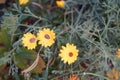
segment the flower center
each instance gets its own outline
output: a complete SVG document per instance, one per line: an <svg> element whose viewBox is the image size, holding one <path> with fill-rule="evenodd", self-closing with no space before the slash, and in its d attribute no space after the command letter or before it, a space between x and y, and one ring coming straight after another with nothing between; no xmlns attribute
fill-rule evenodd
<svg viewBox="0 0 120 80"><path fill-rule="evenodd" d="M71 53L70 51L69 56L72 57L73 55L72 51Z"/></svg>
<svg viewBox="0 0 120 80"><path fill-rule="evenodd" d="M31 38L30 41L30 43L34 43L36 39L35 38Z"/></svg>
<svg viewBox="0 0 120 80"><path fill-rule="evenodd" d="M50 36L47 34L46 33L44 37L47 39L50 39Z"/></svg>

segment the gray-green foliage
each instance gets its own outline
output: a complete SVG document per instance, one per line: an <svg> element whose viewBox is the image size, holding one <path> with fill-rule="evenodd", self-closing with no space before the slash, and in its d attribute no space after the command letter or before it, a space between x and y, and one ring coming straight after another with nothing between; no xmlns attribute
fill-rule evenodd
<svg viewBox="0 0 120 80"><path fill-rule="evenodd" d="M16 58L21 55L24 56L24 59L31 59L33 60L34 55L25 55L26 51L30 54L34 54L38 51L40 47L39 48L38 46L36 50L30 52L26 50L23 50L25 48L21 48L22 45L20 40L23 34L27 32L31 32L35 34L39 31L38 30L46 27L54 30L56 34L56 41L54 45L48 49L43 49L45 48L40 49L41 55L46 63L47 63L46 68L43 72L42 75L36 75L36 79L40 79L38 78L45 79L55 79L56 77L57 76L66 79L70 74L75 73L81 77L81 80L87 80L91 78L95 80L101 80L106 79L110 80L103 74L105 74L104 72L108 71L113 68L120 70L119 65L120 67L119 60L115 55L117 50L120 46L120 8L119 10L120 5L120 1L118 0L66 0L66 4L64 8L60 9L59 8L55 6L53 1L45 0L41 3L44 8L43 10L38 8L39 7L33 7L30 5L26 6L22 6L14 4L10 10L9 11L11 12L4 10L7 15L9 16L4 15L4 21L1 27L0 37L0 43L3 43L5 46L0 47L0 65L5 64L11 60L13 60L13 61L16 67L17 65L17 59L19 59L18 63L22 57ZM58 56L61 46L66 44L67 43L72 43L76 45L80 52L77 61L75 61L75 63L71 65L63 64ZM55 62L51 65L53 66L48 65L48 60L54 58L55 58ZM29 25L24 25L24 21L28 20L28 21L32 19L34 21L31 21ZM47 8L47 4L53 5L52 6L52 8ZM18 66L18 67L22 65L23 68L25 64L24 63ZM20 49L22 53L18 53ZM2 56L1 55L1 54L5 54L7 55ZM3 31L5 27L6 31ZM16 17L14 20L14 16ZM10 38L8 41L9 36ZM7 57L10 56L9 58Z"/></svg>

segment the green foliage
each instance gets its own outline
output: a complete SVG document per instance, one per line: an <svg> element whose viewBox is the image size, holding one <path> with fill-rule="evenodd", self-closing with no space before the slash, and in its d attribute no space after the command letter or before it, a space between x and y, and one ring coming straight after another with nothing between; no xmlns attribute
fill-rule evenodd
<svg viewBox="0 0 120 80"><path fill-rule="evenodd" d="M19 50L17 50L15 57L15 59L17 66L21 68L21 69L25 69L31 65L35 59L37 54L36 52L29 50L25 49L27 48L22 48ZM27 64L27 65L26 66L26 64Z"/></svg>
<svg viewBox="0 0 120 80"><path fill-rule="evenodd" d="M10 36L7 29L2 27L1 29L0 36L0 46L1 44L0 49L0 54L3 55L3 53L8 51L11 45Z"/></svg>

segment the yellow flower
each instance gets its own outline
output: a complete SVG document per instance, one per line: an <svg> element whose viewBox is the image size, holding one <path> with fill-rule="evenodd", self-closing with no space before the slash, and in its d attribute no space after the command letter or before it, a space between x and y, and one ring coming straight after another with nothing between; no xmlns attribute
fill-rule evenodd
<svg viewBox="0 0 120 80"><path fill-rule="evenodd" d="M67 43L65 48L65 46L62 46L62 50L61 48L59 56L63 59L60 59L64 61L64 63L66 63L68 62L68 64L71 64L77 60L77 58L79 50L78 50L75 48L77 47L72 44Z"/></svg>
<svg viewBox="0 0 120 80"><path fill-rule="evenodd" d="M110 77L110 80L118 80L119 76L120 75L118 70L112 69L112 72L111 73L107 72L106 71L106 75L109 79Z"/></svg>
<svg viewBox="0 0 120 80"><path fill-rule="evenodd" d="M37 42L36 44L37 40L36 36L31 33L27 33L25 34L24 34L21 40L22 40L23 46L27 47L29 49L35 49L36 45L37 47Z"/></svg>
<svg viewBox="0 0 120 80"><path fill-rule="evenodd" d="M47 28L42 29L44 30L39 30L38 35L37 33L37 38L39 42L37 43L40 44L45 47L50 47L55 41L55 35L54 31Z"/></svg>
<svg viewBox="0 0 120 80"><path fill-rule="evenodd" d="M120 57L120 48L119 48L116 53L116 55L119 59Z"/></svg>
<svg viewBox="0 0 120 80"><path fill-rule="evenodd" d="M59 1L56 1L56 5L60 8L63 8L65 5L65 1L63 0Z"/></svg>
<svg viewBox="0 0 120 80"><path fill-rule="evenodd" d="M73 74L67 79L70 80L80 80L80 79L77 75Z"/></svg>
<svg viewBox="0 0 120 80"><path fill-rule="evenodd" d="M19 0L19 4L22 5L26 4L30 1L28 0Z"/></svg>

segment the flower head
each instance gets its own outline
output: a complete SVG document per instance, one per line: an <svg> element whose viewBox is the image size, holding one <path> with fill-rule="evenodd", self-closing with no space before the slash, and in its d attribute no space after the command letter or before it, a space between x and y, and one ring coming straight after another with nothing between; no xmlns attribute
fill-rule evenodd
<svg viewBox="0 0 120 80"><path fill-rule="evenodd" d="M119 48L116 53L116 55L119 59L120 57L120 48Z"/></svg>
<svg viewBox="0 0 120 80"><path fill-rule="evenodd" d="M27 47L29 49L34 49L37 45L36 41L37 42L36 36L31 33L27 33L23 35L22 40L23 46Z"/></svg>
<svg viewBox="0 0 120 80"><path fill-rule="evenodd" d="M63 0L59 1L56 1L56 5L60 8L63 8L65 5L65 1Z"/></svg>
<svg viewBox="0 0 120 80"><path fill-rule="evenodd" d="M19 0L19 4L22 5L26 4L30 1L28 0Z"/></svg>
<svg viewBox="0 0 120 80"><path fill-rule="evenodd" d="M38 35L37 33L37 38L39 42L37 43L40 44L45 47L50 47L55 41L55 35L54 31L47 28L42 29L44 30L39 30Z"/></svg>
<svg viewBox="0 0 120 80"><path fill-rule="evenodd" d="M67 43L65 48L65 46L62 46L62 50L61 48L59 56L63 59L60 59L64 61L64 63L66 63L68 62L68 64L71 64L77 60L77 58L79 50L78 50L75 48L77 47L72 44Z"/></svg>
<svg viewBox="0 0 120 80"><path fill-rule="evenodd" d="M110 80L118 80L120 74L118 70L112 69L112 72L111 73L107 72L106 71L106 75L109 79L110 77Z"/></svg>
<svg viewBox="0 0 120 80"><path fill-rule="evenodd" d="M67 79L70 80L80 80L80 79L77 75L73 74Z"/></svg>

